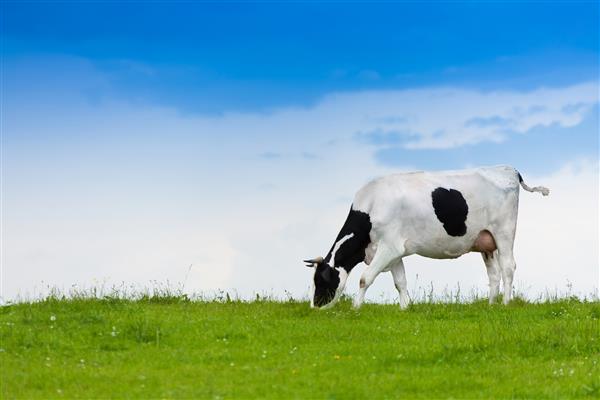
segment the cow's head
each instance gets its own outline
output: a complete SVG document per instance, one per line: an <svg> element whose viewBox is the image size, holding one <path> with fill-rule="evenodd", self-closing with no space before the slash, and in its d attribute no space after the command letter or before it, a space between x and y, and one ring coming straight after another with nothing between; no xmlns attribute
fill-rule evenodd
<svg viewBox="0 0 600 400"><path fill-rule="evenodd" d="M348 274L343 268L332 268L322 257L318 257L310 260L304 260L308 267L314 268L313 287L313 294L311 300L311 307L316 307L327 308L333 306L337 301L344 290Z"/></svg>

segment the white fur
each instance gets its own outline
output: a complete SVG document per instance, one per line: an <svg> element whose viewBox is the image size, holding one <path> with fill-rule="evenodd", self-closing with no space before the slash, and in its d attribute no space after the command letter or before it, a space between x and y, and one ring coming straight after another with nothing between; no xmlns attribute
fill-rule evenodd
<svg viewBox="0 0 600 400"><path fill-rule="evenodd" d="M354 236L354 233L349 233L351 234L346 235L339 240L339 241L335 243L331 256L330 262L329 262L331 267L335 269L335 255L343 243L350 239Z"/></svg>

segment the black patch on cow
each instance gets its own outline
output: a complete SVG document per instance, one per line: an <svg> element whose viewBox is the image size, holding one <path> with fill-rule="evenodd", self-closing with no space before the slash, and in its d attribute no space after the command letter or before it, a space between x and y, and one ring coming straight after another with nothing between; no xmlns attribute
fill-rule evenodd
<svg viewBox="0 0 600 400"><path fill-rule="evenodd" d="M449 190L438 186L432 193L432 203L438 220L442 223L445 230L450 236L461 236L465 235L467 228L465 223L468 212L468 206L462 194L458 191L454 189Z"/></svg>
<svg viewBox="0 0 600 400"><path fill-rule="evenodd" d="M323 261L316 265L314 277L315 290L313 302L315 306L320 307L330 303L333 299L340 282L339 271L335 269L339 267L343 268L349 273L356 265L364 260L365 256L365 251L370 242L370 233L372 225L368 214L351 208L348 216L331 249ZM342 243L335 254L335 263L330 262L336 243L349 234L353 234L353 236ZM336 267L331 268L331 263Z"/></svg>
<svg viewBox="0 0 600 400"><path fill-rule="evenodd" d="M316 266L314 277L315 290L313 302L315 306L320 307L325 305L332 301L340 282L339 271L331 267L323 261Z"/></svg>
<svg viewBox="0 0 600 400"><path fill-rule="evenodd" d="M335 265L335 267L343 267L348 273L359 263L363 261L365 257L365 251L370 242L370 233L372 226L369 214L355 210L351 207L350 211L344 224L336 238L333 245L325 258L325 262ZM351 238L346 240L339 248L336 253L334 263L329 263L331 259L332 253L336 243L349 234L354 234Z"/></svg>
<svg viewBox="0 0 600 400"><path fill-rule="evenodd" d="M518 173L519 184L520 183L524 182L523 181L523 179L520 173Z"/></svg>

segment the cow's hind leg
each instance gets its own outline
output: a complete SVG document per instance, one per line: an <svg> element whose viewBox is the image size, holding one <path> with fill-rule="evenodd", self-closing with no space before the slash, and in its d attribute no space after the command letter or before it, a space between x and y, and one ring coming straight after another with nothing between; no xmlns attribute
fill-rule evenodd
<svg viewBox="0 0 600 400"><path fill-rule="evenodd" d="M403 255L396 250L396 249L384 243L379 243L374 257L369 266L364 271L360 279L360 283L359 292L354 301L354 308L360 308L364 300L366 291L374 281L377 275L388 268L392 262L398 259Z"/></svg>
<svg viewBox="0 0 600 400"><path fill-rule="evenodd" d="M408 307L410 300L408 295L406 275L405 274L405 270L402 258L400 258L392 264L391 268L391 272L394 280L395 286L399 294L399 298L400 308L404 309Z"/></svg>
<svg viewBox="0 0 600 400"><path fill-rule="evenodd" d="M493 304L495 301L499 292L499 288L501 275L500 268L498 261L498 252L485 253L485 251L482 255L486 267L489 280L489 303Z"/></svg>
<svg viewBox="0 0 600 400"><path fill-rule="evenodd" d="M513 278L516 267L516 263L513 254L512 243L508 244L509 243L504 244L498 243L498 262L500 267L504 289L503 298L503 303L507 305L510 301L512 296L513 282Z"/></svg>

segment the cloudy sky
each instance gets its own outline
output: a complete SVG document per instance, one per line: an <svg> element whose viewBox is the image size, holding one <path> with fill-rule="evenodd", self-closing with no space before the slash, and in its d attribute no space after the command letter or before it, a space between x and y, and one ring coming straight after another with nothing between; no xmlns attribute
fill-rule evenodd
<svg viewBox="0 0 600 400"><path fill-rule="evenodd" d="M395 171L455 169L482 165L509 164L517 168L530 186L543 185L552 189L550 198L522 192L516 245L516 289L532 297L548 292L591 294L599 288L598 185L599 7L597 2L553 2L513 3L345 3L338 2L268 3L59 2L2 2L2 301L39 295L51 287L61 288L121 285L183 284L186 292L215 293L219 288L247 297L257 293L306 296L311 275L300 259L326 254L343 222L355 191L372 178ZM480 256L472 253L457 260L442 261L410 256L405 263L413 297L432 286L438 296L460 284L462 293L486 291L487 277ZM396 296L391 277L384 273L368 293L371 300L393 300ZM363 264L352 275L347 292L355 293Z"/></svg>

